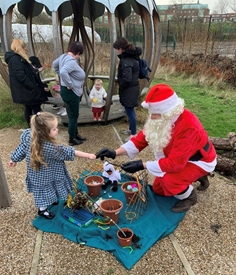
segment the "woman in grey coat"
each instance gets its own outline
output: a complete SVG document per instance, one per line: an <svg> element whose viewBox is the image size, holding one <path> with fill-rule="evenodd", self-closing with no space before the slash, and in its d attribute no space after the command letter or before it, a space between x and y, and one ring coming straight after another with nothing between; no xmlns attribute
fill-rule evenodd
<svg viewBox="0 0 236 275"><path fill-rule="evenodd" d="M83 86L85 77L85 73L83 69L78 65L77 60L83 52L83 46L80 42L76 41L70 44L68 52L61 55L60 57L53 61L52 67L59 77L60 81L61 87L60 93L62 98L66 105L68 120L69 145L78 145L82 143L87 139L82 137L78 133L77 125L77 121L79 116L79 106L81 98L83 91Z"/></svg>

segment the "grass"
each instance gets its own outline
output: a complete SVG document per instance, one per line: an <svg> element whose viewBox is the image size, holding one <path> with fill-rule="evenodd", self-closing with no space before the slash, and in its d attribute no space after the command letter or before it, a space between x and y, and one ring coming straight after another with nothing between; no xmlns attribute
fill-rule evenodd
<svg viewBox="0 0 236 275"><path fill-rule="evenodd" d="M12 101L10 90L9 88L4 81L0 77L0 103L1 101L0 108L0 129L10 127L17 128L22 127L26 128L27 124L24 117L24 109L23 105L18 104L14 104Z"/></svg>
<svg viewBox="0 0 236 275"><path fill-rule="evenodd" d="M186 108L196 114L204 126L210 136L215 137L226 137L229 132L234 132L236 127L236 96L235 89L223 83L219 80L214 80L196 76L186 78L184 75L179 76L170 68L163 68L158 70L158 73L153 81L152 80L151 86L158 83L165 83L171 86L176 91L177 95L185 100ZM11 97L10 90L3 80L0 79L0 102L1 100L0 109L0 129L10 127L19 128L23 128L27 127L24 117L24 107L21 105L13 103ZM143 108L139 107L137 111L137 119L141 127L147 118L147 112Z"/></svg>
<svg viewBox="0 0 236 275"><path fill-rule="evenodd" d="M228 133L236 131L236 96L235 89L225 84L222 89L222 82L217 83L213 84L199 83L199 79L194 77L190 78L185 78L185 76L176 76L174 75L167 78L161 75L153 81L152 85L159 83L165 83L169 85L174 89L178 96L185 100L185 107L193 112L200 120L204 126L209 135L213 137L226 137Z"/></svg>

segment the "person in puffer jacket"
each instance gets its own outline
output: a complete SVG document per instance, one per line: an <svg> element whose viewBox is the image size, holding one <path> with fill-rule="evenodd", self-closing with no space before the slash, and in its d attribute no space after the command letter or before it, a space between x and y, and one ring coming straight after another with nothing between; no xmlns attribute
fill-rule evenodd
<svg viewBox="0 0 236 275"><path fill-rule="evenodd" d="M135 109L138 105L139 89L139 59L142 52L141 48L135 46L131 43L123 36L114 42L113 46L116 50L117 55L120 60L118 67L118 78L119 92L120 102L122 106L124 106L126 114L128 118L129 124L129 128L127 132L131 134L126 141L132 137L136 135L136 116Z"/></svg>
<svg viewBox="0 0 236 275"><path fill-rule="evenodd" d="M23 104L25 108L24 115L29 128L30 126L30 119L33 114L35 114L41 110L41 104L48 100L46 92L50 91L46 84L42 83L39 75L40 69L36 68L32 65L30 60L27 54L28 50L27 46L22 40L14 38L11 45L11 50L5 53L5 61L8 65L9 76L10 82L10 86L12 98L14 103Z"/></svg>

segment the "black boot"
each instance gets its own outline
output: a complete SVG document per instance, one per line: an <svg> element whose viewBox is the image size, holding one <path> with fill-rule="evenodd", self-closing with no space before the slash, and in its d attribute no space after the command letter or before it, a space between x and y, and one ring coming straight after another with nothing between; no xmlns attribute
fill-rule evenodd
<svg viewBox="0 0 236 275"><path fill-rule="evenodd" d="M69 140L69 144L70 146L79 145L83 143L83 141L82 140L78 140L75 138Z"/></svg>
<svg viewBox="0 0 236 275"><path fill-rule="evenodd" d="M193 205L197 202L197 197L195 191L193 190L188 198L181 200L175 204L175 205L172 209L173 212L183 212L188 211L191 207Z"/></svg>
<svg viewBox="0 0 236 275"><path fill-rule="evenodd" d="M83 137L78 134L76 135L76 139L82 141L86 141L88 139L84 137Z"/></svg>
<svg viewBox="0 0 236 275"><path fill-rule="evenodd" d="M202 191L206 190L209 186L210 183L209 182L207 175L206 175L202 177L197 180L198 182L199 180L200 184L197 188L197 190Z"/></svg>

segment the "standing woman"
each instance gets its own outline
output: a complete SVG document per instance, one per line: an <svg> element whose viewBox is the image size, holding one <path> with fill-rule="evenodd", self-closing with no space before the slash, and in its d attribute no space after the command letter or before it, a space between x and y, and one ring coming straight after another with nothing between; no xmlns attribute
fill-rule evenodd
<svg viewBox="0 0 236 275"><path fill-rule="evenodd" d="M10 84L11 93L14 104L15 103L23 104L25 108L24 114L27 123L30 128L30 119L33 114L35 114L41 110L41 105L43 102L48 100L47 96L45 92L49 90L47 85L43 84L39 76L40 69L34 68L31 63L27 54L28 50L27 45L21 40L14 38L11 45L11 51L5 52L5 61L8 65Z"/></svg>
<svg viewBox="0 0 236 275"><path fill-rule="evenodd" d="M77 41L70 43L68 52L63 54L55 60L53 62L52 66L54 70L58 75L60 79L61 89L60 93L63 100L65 102L68 116L68 122L69 144L70 146L82 144L86 139L81 137L78 133L77 125L77 121L79 116L79 107L80 101L83 91L83 86L85 77L85 73L83 69L78 65L77 60L83 52L83 46L80 42Z"/></svg>
<svg viewBox="0 0 236 275"><path fill-rule="evenodd" d="M128 41L124 36L114 42L113 46L116 50L117 55L120 60L118 68L118 78L119 92L120 102L122 106L124 106L126 114L128 118L129 124L129 130L124 132L131 135L125 140L127 141L136 134L136 116L135 109L138 105L139 89L139 82L138 78L139 74L139 58L142 53L141 48L137 47L130 43Z"/></svg>

